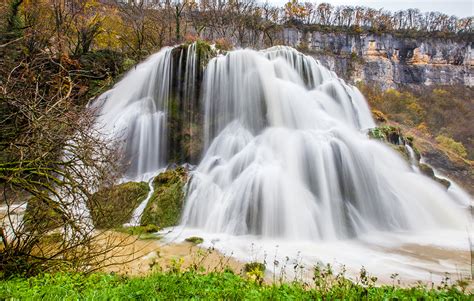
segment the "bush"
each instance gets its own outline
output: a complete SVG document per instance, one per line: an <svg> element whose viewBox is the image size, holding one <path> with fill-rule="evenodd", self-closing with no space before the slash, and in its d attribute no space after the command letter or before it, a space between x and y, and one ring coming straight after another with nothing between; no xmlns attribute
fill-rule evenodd
<svg viewBox="0 0 474 301"><path fill-rule="evenodd" d="M457 142L451 138L443 135L440 135L436 137L437 144L438 143L445 149L456 154L461 157L465 158L467 156L467 152L463 144L459 142Z"/></svg>

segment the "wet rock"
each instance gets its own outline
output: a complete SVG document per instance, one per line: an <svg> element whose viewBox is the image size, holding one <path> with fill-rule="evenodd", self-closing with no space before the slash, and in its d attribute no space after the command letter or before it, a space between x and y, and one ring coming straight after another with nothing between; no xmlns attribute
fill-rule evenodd
<svg viewBox="0 0 474 301"><path fill-rule="evenodd" d="M436 177L433 170L429 165L422 163L420 163L419 166L420 172L434 180L444 186L447 190L448 187L449 189L450 183L448 180Z"/></svg>
<svg viewBox="0 0 474 301"><path fill-rule="evenodd" d="M141 220L141 225L152 224L156 225L162 228L172 226L178 223L182 209L184 198L184 189L187 179L187 171L182 167L176 167L178 168L168 170L158 175L153 181L154 191L143 213Z"/></svg>
<svg viewBox="0 0 474 301"><path fill-rule="evenodd" d="M102 189L95 193L89 201L88 205L94 225L98 228L110 228L119 227L129 221L135 208L145 199L149 191L149 187L147 183L143 182L129 182Z"/></svg>

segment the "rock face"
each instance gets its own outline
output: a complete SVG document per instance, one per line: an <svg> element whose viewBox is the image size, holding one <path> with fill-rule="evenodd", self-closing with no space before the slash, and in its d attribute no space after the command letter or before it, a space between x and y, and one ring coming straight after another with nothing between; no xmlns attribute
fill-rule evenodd
<svg viewBox="0 0 474 301"><path fill-rule="evenodd" d="M187 171L182 167L176 167L178 168L168 170L158 175L153 181L154 191L143 213L141 220L141 225L154 224L162 228L176 225L179 221L180 216L184 199L184 189L187 179Z"/></svg>
<svg viewBox="0 0 474 301"><path fill-rule="evenodd" d="M379 140L385 143L391 147L401 155L407 162L411 164L415 164L418 168L420 173L425 175L444 186L447 190L450 185L449 181L442 178L437 177L434 172L433 168L426 164L420 162L421 157L418 149L414 144L414 138L411 136L405 136L402 132L400 128L388 125L383 125L369 130L368 135L370 138ZM407 145L411 147L413 151L414 158L410 158L410 154L407 149ZM448 162L449 165L453 163Z"/></svg>
<svg viewBox="0 0 474 301"><path fill-rule="evenodd" d="M145 199L149 191L148 183L143 182L129 182L102 189L95 193L90 200L88 205L95 227L103 229L118 227L129 221L135 208Z"/></svg>
<svg viewBox="0 0 474 301"><path fill-rule="evenodd" d="M295 29L284 29L283 36L284 43L294 47L298 47L304 51L311 54L323 64L341 76L352 82L362 81L371 84L375 84L384 89L397 87L401 85L429 85L433 84L446 85L459 85L474 86L474 78L472 70L474 65L474 52L471 41L459 41L435 38L402 38L387 34L376 35L372 34L329 33L313 32L303 33Z"/></svg>

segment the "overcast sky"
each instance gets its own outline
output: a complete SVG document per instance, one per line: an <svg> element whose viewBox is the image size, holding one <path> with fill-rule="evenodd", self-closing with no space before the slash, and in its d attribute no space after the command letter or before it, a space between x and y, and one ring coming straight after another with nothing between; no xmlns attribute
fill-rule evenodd
<svg viewBox="0 0 474 301"><path fill-rule="evenodd" d="M358 0L316 0L316 3L328 2L334 5L352 5L354 6L359 5L366 6L378 9L381 8L392 11L396 11L401 9L416 8L423 12L430 11L437 11L445 13L449 15L455 15L459 17L474 16L474 0ZM289 0L259 0L263 2L268 1L269 3L273 3L277 5L282 5ZM298 2L305 2L305 0L301 0ZM311 2L315 2L315 0L308 0Z"/></svg>

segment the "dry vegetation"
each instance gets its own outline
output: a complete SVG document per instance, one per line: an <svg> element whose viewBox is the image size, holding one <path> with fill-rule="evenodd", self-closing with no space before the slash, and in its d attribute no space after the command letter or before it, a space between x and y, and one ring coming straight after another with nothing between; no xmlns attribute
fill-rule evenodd
<svg viewBox="0 0 474 301"><path fill-rule="evenodd" d="M360 84L359 87L373 109L374 117L380 122L388 121L389 124L401 127L406 135L415 137L415 144L418 149L432 165L462 184L467 190L472 192L472 185L474 181L474 128L470 125L474 119L474 104L473 89L469 87L455 86L404 88L397 90L390 89L386 91Z"/></svg>

